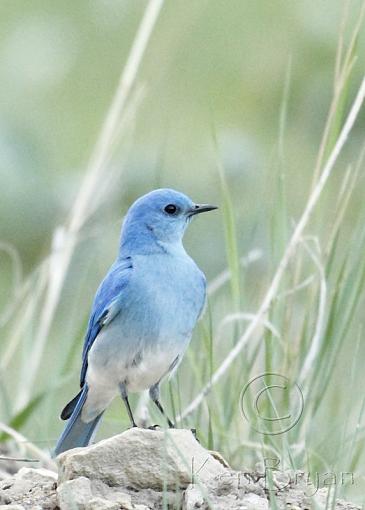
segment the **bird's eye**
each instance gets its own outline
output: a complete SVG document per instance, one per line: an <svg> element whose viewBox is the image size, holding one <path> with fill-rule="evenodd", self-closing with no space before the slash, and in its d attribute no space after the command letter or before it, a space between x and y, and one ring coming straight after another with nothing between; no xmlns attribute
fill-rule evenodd
<svg viewBox="0 0 365 510"><path fill-rule="evenodd" d="M177 207L173 204L168 204L164 209L165 212L171 215L175 214L177 211Z"/></svg>

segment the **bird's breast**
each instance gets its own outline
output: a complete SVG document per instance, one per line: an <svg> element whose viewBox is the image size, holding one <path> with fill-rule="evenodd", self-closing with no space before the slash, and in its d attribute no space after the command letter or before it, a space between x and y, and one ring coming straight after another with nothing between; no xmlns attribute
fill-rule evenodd
<svg viewBox="0 0 365 510"><path fill-rule="evenodd" d="M149 330L149 335L153 330L159 335L175 333L185 335L191 334L205 301L205 277L189 257L175 257L164 255L151 257L142 257L134 263L134 270L128 286L128 302L125 308L125 314L138 322L140 326L144 324Z"/></svg>
<svg viewBox="0 0 365 510"><path fill-rule="evenodd" d="M89 359L89 380L95 372L100 382L102 374L106 374L106 385L110 379L126 378L134 392L142 385L152 385L167 373L175 360L181 358L189 342L192 332L205 301L205 278L192 260L171 260L171 256L165 258L133 260L133 272L123 293L123 299L120 312L99 334L90 352Z"/></svg>

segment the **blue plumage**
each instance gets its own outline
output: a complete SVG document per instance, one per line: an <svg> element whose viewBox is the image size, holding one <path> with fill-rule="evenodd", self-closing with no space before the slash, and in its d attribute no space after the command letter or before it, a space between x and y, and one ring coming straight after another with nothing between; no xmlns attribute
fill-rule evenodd
<svg viewBox="0 0 365 510"><path fill-rule="evenodd" d="M80 387L84 384L88 361L88 354L91 347L101 328L105 326L106 319L110 322L111 318L116 314L119 309L119 303L121 299L123 289L126 285L132 268L131 256L124 259L119 259L113 264L97 291L92 308L92 313L89 320L88 328L84 344L82 356L82 367L80 377Z"/></svg>
<svg viewBox="0 0 365 510"><path fill-rule="evenodd" d="M90 317L83 350L80 381L81 391L63 410L61 417L69 421L57 444L55 453L58 454L73 447L87 445L103 412L115 396L120 393L125 403L133 426L135 424L128 400L128 393L150 389L151 398L163 413L158 390L160 381L179 364L191 338L192 331L202 311L205 302L206 288L204 275L185 251L182 242L184 232L192 217L201 212L212 210L214 206L194 204L187 196L173 190L163 189L154 191L137 200L128 211L122 227L119 254L96 293ZM173 425L167 417L169 425Z"/></svg>

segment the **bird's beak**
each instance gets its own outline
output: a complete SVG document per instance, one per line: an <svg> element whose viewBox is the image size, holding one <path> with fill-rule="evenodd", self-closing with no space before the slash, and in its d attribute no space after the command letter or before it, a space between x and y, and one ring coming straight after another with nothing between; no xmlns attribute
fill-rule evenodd
<svg viewBox="0 0 365 510"><path fill-rule="evenodd" d="M191 216L201 213L206 212L218 209L218 207L213 205L205 204L196 204L189 210L188 215Z"/></svg>

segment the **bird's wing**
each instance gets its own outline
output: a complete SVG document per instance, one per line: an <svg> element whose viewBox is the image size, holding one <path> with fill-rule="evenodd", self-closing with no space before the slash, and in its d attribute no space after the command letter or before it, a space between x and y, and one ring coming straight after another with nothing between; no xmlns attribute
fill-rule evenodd
<svg viewBox="0 0 365 510"><path fill-rule="evenodd" d="M80 377L80 386L83 387L85 380L88 363L88 355L89 351L101 329L111 322L119 313L121 309L121 295L129 280L133 267L131 257L127 257L119 260L113 265L98 289L94 301L88 324L87 332L85 338L82 356L82 365Z"/></svg>

